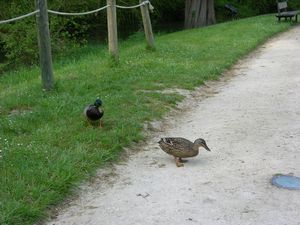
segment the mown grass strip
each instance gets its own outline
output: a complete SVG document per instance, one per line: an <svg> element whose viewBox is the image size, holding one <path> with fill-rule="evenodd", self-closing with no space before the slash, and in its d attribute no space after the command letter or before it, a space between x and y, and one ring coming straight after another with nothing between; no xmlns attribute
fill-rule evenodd
<svg viewBox="0 0 300 225"><path fill-rule="evenodd" d="M38 68L26 69L0 77L0 147L1 151L0 166L0 224L31 224L46 215L47 209L62 200L70 191L71 187L90 175L105 162L115 160L122 148L142 139L143 122L160 118L183 97L176 94L164 94L150 91L172 88L192 89L202 84L206 80L218 78L222 72L269 37L290 27L290 23L276 23L273 15L267 15L220 24L206 28L183 31L156 37L156 51L146 51L143 39L139 34L121 44L120 66L112 66L105 47L93 46L83 49L86 53L79 53L55 64L55 90L51 92L42 92ZM86 125L82 115L83 107L93 101L98 95L105 103L104 129L93 128Z"/></svg>

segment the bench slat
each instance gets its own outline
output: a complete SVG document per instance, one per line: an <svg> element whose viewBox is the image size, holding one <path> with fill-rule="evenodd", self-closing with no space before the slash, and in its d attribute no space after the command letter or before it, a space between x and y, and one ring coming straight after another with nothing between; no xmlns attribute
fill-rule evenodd
<svg viewBox="0 0 300 225"><path fill-rule="evenodd" d="M300 13L297 11L288 11L286 12L282 12L277 15L280 16L294 16Z"/></svg>

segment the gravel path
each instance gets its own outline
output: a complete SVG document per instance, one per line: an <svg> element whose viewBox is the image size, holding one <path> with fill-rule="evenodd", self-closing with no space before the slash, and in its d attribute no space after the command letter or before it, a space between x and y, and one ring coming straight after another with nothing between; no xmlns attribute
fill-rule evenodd
<svg viewBox="0 0 300 225"><path fill-rule="evenodd" d="M188 95L187 100L180 105L181 109L173 112L163 121L152 125L155 131L145 143L135 147L139 150L121 162L106 171L101 171L92 183L82 185L79 196L62 209L58 209L59 213L46 224L134 225L191 225L195 224L212 225L300 225L300 191L293 191L278 188L270 184L271 177L276 173L300 175L300 25L287 32L269 41L225 74L221 81L209 83ZM212 151L208 152L204 150L195 158L190 159L183 168L177 168L173 159L158 148L157 141L163 136L181 136L193 140L199 137L204 138Z"/></svg>

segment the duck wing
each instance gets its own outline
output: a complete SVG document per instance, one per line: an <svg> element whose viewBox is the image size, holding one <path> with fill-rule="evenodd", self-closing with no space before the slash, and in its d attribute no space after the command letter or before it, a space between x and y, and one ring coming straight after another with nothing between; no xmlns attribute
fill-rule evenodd
<svg viewBox="0 0 300 225"><path fill-rule="evenodd" d="M85 116L89 119L93 121L99 120L103 116L104 112L95 106L93 105L89 105L91 106L86 107L85 111L83 112L85 112Z"/></svg>
<svg viewBox="0 0 300 225"><path fill-rule="evenodd" d="M162 150L171 155L177 156L180 157L185 157L186 155L187 154L192 151L193 143L190 141L184 138L178 137L168 137L164 138L160 138L162 139L158 142Z"/></svg>

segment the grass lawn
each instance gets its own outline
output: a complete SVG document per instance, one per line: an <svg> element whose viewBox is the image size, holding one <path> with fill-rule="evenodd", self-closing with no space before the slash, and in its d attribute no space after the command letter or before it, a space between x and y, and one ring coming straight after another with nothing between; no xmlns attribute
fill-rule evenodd
<svg viewBox="0 0 300 225"><path fill-rule="evenodd" d="M106 162L116 160L123 147L143 139L143 123L160 118L183 97L177 94L164 94L153 91L169 88L177 88L192 89L202 84L206 80L218 78L222 72L251 50L274 34L288 29L291 25L287 23L277 23L274 15L267 15L230 22L204 28L173 33L156 37L156 51L146 51L143 35L136 35L121 44L120 51L120 65L113 66L105 46L88 46L73 56L55 63L55 89L49 93L41 90L41 82L38 68L26 69L0 76L0 148L1 152L0 165L0 224L31 224L46 216L50 206L60 202L70 192L70 188L91 175ZM104 102L104 129L95 128L86 125L82 112L86 105L94 102L98 95Z"/></svg>

